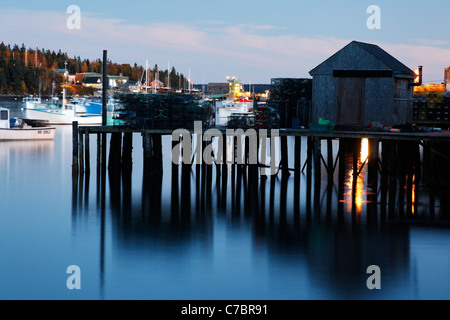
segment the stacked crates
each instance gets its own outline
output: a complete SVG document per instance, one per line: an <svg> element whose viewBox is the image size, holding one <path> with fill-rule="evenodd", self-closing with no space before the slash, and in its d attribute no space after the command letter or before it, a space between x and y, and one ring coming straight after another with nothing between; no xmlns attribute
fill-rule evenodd
<svg viewBox="0 0 450 320"><path fill-rule="evenodd" d="M442 113L443 121L445 122L449 122L450 120L450 92L446 92L444 93L443 104Z"/></svg>
<svg viewBox="0 0 450 320"><path fill-rule="evenodd" d="M413 112L413 120L417 122L426 123L434 123L439 124L448 123L450 120L450 92L434 91L422 91L418 92L414 95Z"/></svg>

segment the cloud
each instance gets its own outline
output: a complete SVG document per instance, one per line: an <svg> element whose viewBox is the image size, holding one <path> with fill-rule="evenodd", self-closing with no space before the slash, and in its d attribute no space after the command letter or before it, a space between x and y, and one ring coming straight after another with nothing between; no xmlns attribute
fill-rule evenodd
<svg viewBox="0 0 450 320"><path fill-rule="evenodd" d="M414 69L421 65L423 66L423 78L424 82L431 81L435 82L438 81L443 81L444 77L444 68L450 64L448 57L450 57L450 49L441 48L428 45L394 44L379 45L410 68Z"/></svg>
<svg viewBox="0 0 450 320"><path fill-rule="evenodd" d="M269 82L271 77L309 77L309 71L353 40L330 36L289 34L288 30L269 24L250 24L230 25L222 21L203 21L199 24L175 23L160 23L134 24L127 21L82 11L81 30L69 30L66 26L66 19L70 16L66 12L44 11L37 12L15 9L3 9L0 13L2 24L2 41L12 44L19 42L31 47L48 48L52 50L60 49L72 56L77 54L83 58L100 57L103 49L108 49L110 59L121 63L138 61L142 65L148 58L153 63L167 63L168 59L179 71L182 63L185 70L190 67L206 81L222 81L227 74L247 79L252 78L254 82ZM419 65L424 65L424 78L440 79L450 56L450 49L438 47L446 41L434 42L423 38L418 44L378 44L412 69Z"/></svg>

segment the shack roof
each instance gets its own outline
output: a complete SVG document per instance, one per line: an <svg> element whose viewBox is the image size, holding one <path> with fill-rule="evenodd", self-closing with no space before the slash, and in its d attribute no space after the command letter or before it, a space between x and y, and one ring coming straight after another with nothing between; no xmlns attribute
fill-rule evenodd
<svg viewBox="0 0 450 320"><path fill-rule="evenodd" d="M411 69L377 45L357 41L353 41L309 72L311 76L322 73L326 69L328 69L327 71L334 71L329 69L352 70L387 70L391 71L396 75L402 75L414 78L418 76ZM369 55L371 59L366 59L364 62L360 61L362 57L361 54ZM349 51L353 51L355 53L346 55Z"/></svg>

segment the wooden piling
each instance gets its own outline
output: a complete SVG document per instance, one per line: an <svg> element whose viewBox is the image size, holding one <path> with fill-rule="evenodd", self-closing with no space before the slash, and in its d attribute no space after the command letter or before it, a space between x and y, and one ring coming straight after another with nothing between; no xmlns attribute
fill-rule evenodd
<svg viewBox="0 0 450 320"><path fill-rule="evenodd" d="M333 184L334 169L333 152L333 140L329 138L328 140L327 138L327 163L328 183L328 189L332 188Z"/></svg>
<svg viewBox="0 0 450 320"><path fill-rule="evenodd" d="M345 175L346 163L345 159L346 153L346 144L347 140L345 139L339 139L338 165L338 219L342 221L343 217L344 207L345 179Z"/></svg>
<svg viewBox="0 0 450 320"><path fill-rule="evenodd" d="M316 213L320 212L320 201L321 179L321 141L320 137L316 137L314 138L313 139L313 149L314 157L313 155L314 163L314 210Z"/></svg>
<svg viewBox="0 0 450 320"><path fill-rule="evenodd" d="M300 188L301 166L301 139L300 135L295 137L294 146L294 218L296 222L299 220L300 212Z"/></svg>
<svg viewBox="0 0 450 320"><path fill-rule="evenodd" d="M115 170L119 170L120 171L121 162L122 144L122 133L118 132L115 132L111 134L110 148L109 161L109 169Z"/></svg>
<svg viewBox="0 0 450 320"><path fill-rule="evenodd" d="M103 51L102 72L102 80L103 85L102 92L102 126L106 126L107 124L107 106L108 90L108 86L107 65L107 50Z"/></svg>
<svg viewBox="0 0 450 320"><path fill-rule="evenodd" d="M291 175L290 174L289 170L288 151L287 140L287 136L282 136L280 137L281 151L281 163L282 175L287 176Z"/></svg>
<svg viewBox="0 0 450 320"><path fill-rule="evenodd" d="M435 195L436 189L436 159L435 154L433 151L435 144L431 142L429 142L427 148L426 153L427 151L429 162L429 215L433 220L435 216L435 203L436 199Z"/></svg>
<svg viewBox="0 0 450 320"><path fill-rule="evenodd" d="M150 133L146 132L144 133L143 134L143 166L144 176L150 176L151 174L150 168L152 167L152 141Z"/></svg>
<svg viewBox="0 0 450 320"><path fill-rule="evenodd" d="M122 159L122 162L121 160L123 170L127 171L131 171L132 167L132 161L133 141L133 133L127 132L123 135Z"/></svg>
<svg viewBox="0 0 450 320"><path fill-rule="evenodd" d="M377 209L378 203L378 179L379 147L379 139L368 139L368 147L369 151L368 158L368 186L372 189L368 196L368 202L369 200L368 209L368 215L370 215L369 220L376 222Z"/></svg>
<svg viewBox="0 0 450 320"><path fill-rule="evenodd" d="M78 173L78 165L79 167L78 160L78 155L79 151L78 140L79 133L78 132L78 121L74 121L72 124L72 147L73 151L72 168L73 174Z"/></svg>
<svg viewBox="0 0 450 320"><path fill-rule="evenodd" d="M171 222L176 223L178 222L179 210L179 165L175 163L175 161L172 162L171 183ZM176 147L179 142L179 140L177 141L172 141L172 150Z"/></svg>
<svg viewBox="0 0 450 320"><path fill-rule="evenodd" d="M306 165L307 173L306 171L307 185L307 192L306 201L307 215L309 216L311 212L311 208L312 182L312 168L313 146L313 138L308 136L307 141L307 154Z"/></svg>
<svg viewBox="0 0 450 320"><path fill-rule="evenodd" d="M85 168L86 174L89 174L90 172L90 138L89 131L87 128L85 131Z"/></svg>
<svg viewBox="0 0 450 320"><path fill-rule="evenodd" d="M398 157L397 146L396 142L393 142L390 147L389 166L389 186L388 188L389 192L388 211L388 215L389 219L394 219L396 216L396 208L398 177Z"/></svg>
<svg viewBox="0 0 450 320"><path fill-rule="evenodd" d="M223 210L224 209L226 209L227 189L228 172L227 155L227 138L226 134L223 134L222 141L223 143L222 148L223 146L222 159L222 176L221 174L222 180L222 187L221 185L222 194L221 201Z"/></svg>
<svg viewBox="0 0 450 320"><path fill-rule="evenodd" d="M99 180L101 169L101 134L99 133L97 133L97 177Z"/></svg>
<svg viewBox="0 0 450 320"><path fill-rule="evenodd" d="M84 148L83 133L80 129L79 131L79 159L80 173L83 174L84 172Z"/></svg>

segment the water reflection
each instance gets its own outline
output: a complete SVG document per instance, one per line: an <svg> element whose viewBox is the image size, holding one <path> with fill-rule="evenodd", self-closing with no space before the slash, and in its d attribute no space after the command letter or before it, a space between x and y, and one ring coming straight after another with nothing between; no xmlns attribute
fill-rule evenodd
<svg viewBox="0 0 450 320"><path fill-rule="evenodd" d="M110 220L114 255L134 261L150 261L156 256L164 259L167 269L180 273L180 263L197 264L193 260L200 259L215 273L226 273L237 260L224 262L217 256L224 253L221 248L234 240L219 243L221 226L229 230L229 236L242 240L251 237L251 256L259 260L262 254L267 260L262 266L254 266L256 275L263 276L259 268L268 269L270 279L281 277L281 283L289 288L286 294L264 291L263 297L272 299L278 295L282 298L327 298L348 299L371 298L403 298L396 295L399 287L405 292L404 298L415 298L410 279L416 276L411 268L410 229L407 224L393 223L406 216L401 214L406 193L406 207L410 207L411 213L417 212L419 197L414 165L405 165L405 170L393 169L394 165L385 154L393 155L391 145L383 145L384 158L370 164L370 142L366 140L353 142L340 150L334 143L332 162L344 165L333 173L333 184L326 179L328 172L324 167L321 182L326 188L318 188L310 177L315 168L307 166L310 174L261 176L257 167L242 165L174 165L165 157L164 168L159 174L142 175L142 170L134 165L131 172L109 167L107 175L102 175L103 187L97 197L101 199L101 238L100 269L104 280L105 264L105 221ZM83 203L86 209L90 201L89 176L76 176L73 192L74 215ZM367 277L366 268L371 265L377 265L386 270L383 291L378 293L369 292L365 285ZM376 181L369 179L371 169L379 173L383 167L388 178L376 174ZM399 209L392 215L384 215L386 206ZM309 164L308 150L302 150L302 159ZM188 298L183 289L176 298ZM289 283L289 276L293 282L299 281L298 288ZM291 269L285 278L278 273ZM228 297L233 292L222 292L222 297ZM199 271L192 279L202 279ZM239 246L234 249L241 254ZM208 298L199 293L197 297ZM224 265L215 265L219 260ZM344 158L339 162L338 154ZM398 182L393 189L394 179ZM271 284L275 289L279 284ZM386 178L389 183L383 186ZM245 232L244 237L238 230Z"/></svg>

